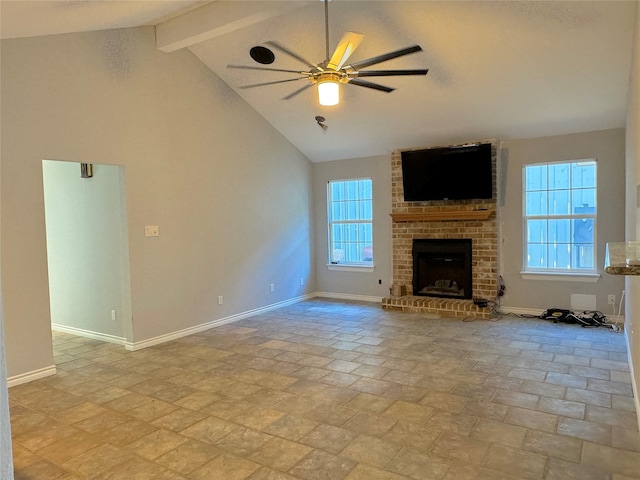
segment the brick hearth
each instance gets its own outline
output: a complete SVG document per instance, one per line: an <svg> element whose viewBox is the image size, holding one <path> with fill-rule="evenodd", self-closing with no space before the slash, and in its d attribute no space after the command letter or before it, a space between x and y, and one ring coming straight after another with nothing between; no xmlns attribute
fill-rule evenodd
<svg viewBox="0 0 640 480"><path fill-rule="evenodd" d="M498 286L498 226L496 215L497 142L493 140L486 140L480 143L492 143L493 184L494 198L482 200L433 201L425 202L405 202L403 195L401 160L401 150L394 151L391 157L392 179L392 216L401 221L394 220L392 227L393 255L393 282L392 291L407 293L384 298L381 305L383 309L436 314L445 316L464 317L474 314L480 318L490 318L490 308L478 308L471 300L446 299L411 295L413 275L412 247L413 239L442 239L467 238L472 240L472 281L473 297L488 300L495 300ZM467 216L474 217L478 211L487 212L486 219L463 218ZM422 220L426 216L432 215L439 220ZM411 221L412 214L417 220Z"/></svg>
<svg viewBox="0 0 640 480"><path fill-rule="evenodd" d="M474 315L478 318L486 319L491 318L490 307L482 308L474 305L472 301L466 300L456 300L430 297L420 296L406 295L398 297L384 297L382 303L382 308L386 310L419 313L426 313L439 315L447 317L464 318Z"/></svg>

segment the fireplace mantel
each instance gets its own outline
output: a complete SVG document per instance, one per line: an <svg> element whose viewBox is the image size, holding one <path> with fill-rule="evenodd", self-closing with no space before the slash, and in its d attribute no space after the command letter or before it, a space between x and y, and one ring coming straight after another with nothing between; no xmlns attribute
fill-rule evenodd
<svg viewBox="0 0 640 480"><path fill-rule="evenodd" d="M456 210L435 211L415 213L391 213L390 215L394 222L409 222L432 221L449 221L472 220L487 220L495 210L491 208L486 209L481 209L464 211Z"/></svg>

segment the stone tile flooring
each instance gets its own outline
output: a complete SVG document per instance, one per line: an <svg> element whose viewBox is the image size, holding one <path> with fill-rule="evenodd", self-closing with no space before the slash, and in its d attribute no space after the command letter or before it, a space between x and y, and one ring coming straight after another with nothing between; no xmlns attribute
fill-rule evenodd
<svg viewBox="0 0 640 480"><path fill-rule="evenodd" d="M589 329L515 317L471 322L384 311L378 305L314 299L144 350L129 353L119 346L58 333L53 334L58 375L10 388L16 480L84 479L299 480L499 480L503 479L616 480L640 479L640 441L623 335L604 329Z"/></svg>

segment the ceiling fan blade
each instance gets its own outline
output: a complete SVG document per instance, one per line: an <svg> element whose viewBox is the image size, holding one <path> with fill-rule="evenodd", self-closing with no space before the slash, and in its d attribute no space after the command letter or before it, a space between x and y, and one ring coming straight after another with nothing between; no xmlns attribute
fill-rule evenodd
<svg viewBox="0 0 640 480"><path fill-rule="evenodd" d="M239 65L229 64L226 68L242 69L251 70L268 71L281 72L290 73L294 73L302 75L305 75L309 72L284 69L280 69L265 67L257 67L253 66Z"/></svg>
<svg viewBox="0 0 640 480"><path fill-rule="evenodd" d="M302 79L306 79L306 77L298 77L296 78L276 81L266 82L254 84L239 86L238 88L242 89L246 89L270 85L295 81Z"/></svg>
<svg viewBox="0 0 640 480"><path fill-rule="evenodd" d="M388 87L374 83L362 80L355 78L353 78L348 81L348 83L354 85L373 89L389 93L396 89Z"/></svg>
<svg viewBox="0 0 640 480"><path fill-rule="evenodd" d="M411 69L407 70L381 70L359 71L353 73L354 77L363 77L386 76L393 76L416 75L425 75L428 73L428 69Z"/></svg>
<svg viewBox="0 0 640 480"><path fill-rule="evenodd" d="M356 70L369 66L393 59L399 57L420 51L423 51L419 45L413 45L415 46L407 47L402 49L378 56L363 60L349 65L352 68Z"/></svg>
<svg viewBox="0 0 640 480"><path fill-rule="evenodd" d="M313 84L310 83L306 85L288 95L284 97L283 96L283 100L287 100L292 98L305 90L311 87Z"/></svg>
<svg viewBox="0 0 640 480"><path fill-rule="evenodd" d="M274 41L267 41L266 43L304 64L312 69L318 68L316 65L292 51L286 48L278 43Z"/></svg>
<svg viewBox="0 0 640 480"><path fill-rule="evenodd" d="M346 32L343 36L330 59L327 65L328 69L340 70L358 46L362 40L363 35L352 32Z"/></svg>

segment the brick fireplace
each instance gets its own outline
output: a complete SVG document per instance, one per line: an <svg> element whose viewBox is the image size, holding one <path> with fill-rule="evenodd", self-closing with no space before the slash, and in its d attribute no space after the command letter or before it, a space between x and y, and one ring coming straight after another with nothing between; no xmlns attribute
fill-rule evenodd
<svg viewBox="0 0 640 480"><path fill-rule="evenodd" d="M475 306L472 299L442 298L419 295L413 295L413 283L414 279L412 250L415 239L466 239L472 242L471 271L473 297L488 300L495 300L498 286L498 227L496 216L497 141L493 140L486 140L481 143L492 143L493 185L494 196L492 199L418 202L404 202L401 163L401 150L394 151L391 156L392 182L392 230L393 264L392 295L383 299L382 304L383 309L437 314L445 316L466 317L473 314L480 318L490 318L490 309Z"/></svg>

